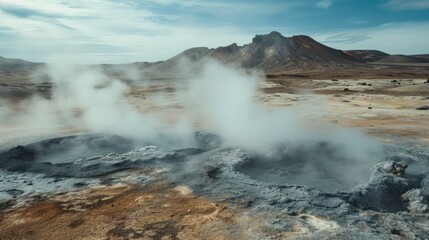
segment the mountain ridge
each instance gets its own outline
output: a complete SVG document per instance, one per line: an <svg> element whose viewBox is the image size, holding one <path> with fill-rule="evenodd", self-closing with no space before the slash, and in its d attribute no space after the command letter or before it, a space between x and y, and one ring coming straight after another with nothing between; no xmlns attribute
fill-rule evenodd
<svg viewBox="0 0 429 240"><path fill-rule="evenodd" d="M340 50L329 47L318 42L306 35L297 35L290 37L285 37L278 32L274 31L268 34L255 36L250 43L240 46L235 43L229 45L216 48L198 47L188 49L161 63L147 68L146 72L151 76L157 75L157 72L162 72L164 76L167 72L172 74L180 69L181 61L184 57L193 62L198 62L207 58L212 58L226 64L241 67L247 69L259 69L268 72L279 72L297 69L311 70L317 68L327 68L350 67L358 65L366 64L348 55Z"/></svg>
<svg viewBox="0 0 429 240"><path fill-rule="evenodd" d="M387 63L390 61L410 62L428 62L429 54L412 55L408 56L404 55L393 55L377 50L341 50L330 47L318 42L309 36L303 35L295 35L287 38L277 31L273 31L267 34L255 35L250 43L240 46L235 43L225 46L221 46L216 48L200 47L196 47L188 49L166 60L157 62L138 62L123 64L93 64L89 66L99 66L104 70L110 73L118 72L116 68L124 66L136 67L140 70L143 70L148 76L157 77L160 73L173 77L185 67L183 59L196 63L200 62L205 59L212 58L223 63L240 67L247 69L258 69L268 72L279 72L299 70L308 71L320 69L344 69L359 66L365 67L368 63L376 62L379 63ZM0 57L0 74L9 75L16 73L26 74L44 64L17 59Z"/></svg>

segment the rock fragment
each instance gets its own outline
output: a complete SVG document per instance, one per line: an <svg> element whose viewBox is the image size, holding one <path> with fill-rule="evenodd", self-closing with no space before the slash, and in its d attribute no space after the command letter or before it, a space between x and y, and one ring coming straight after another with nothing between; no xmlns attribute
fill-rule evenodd
<svg viewBox="0 0 429 240"><path fill-rule="evenodd" d="M424 213L428 212L429 209L428 205L427 205L421 189L411 189L405 193L400 196L404 199L404 200L408 202L408 204L407 208L410 212L415 213Z"/></svg>
<svg viewBox="0 0 429 240"><path fill-rule="evenodd" d="M400 176L403 174L404 174L406 168L408 167L406 163L402 162L388 161L377 164L378 165L374 166L375 172L375 174L382 173L388 173Z"/></svg>

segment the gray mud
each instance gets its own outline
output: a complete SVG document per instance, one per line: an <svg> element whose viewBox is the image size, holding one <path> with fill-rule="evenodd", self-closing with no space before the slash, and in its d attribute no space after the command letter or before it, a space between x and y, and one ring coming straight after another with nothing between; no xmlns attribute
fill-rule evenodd
<svg viewBox="0 0 429 240"><path fill-rule="evenodd" d="M152 181L165 180L174 185L184 184L189 186L195 194L207 197L215 201L222 202L248 210L248 214L255 214L265 217L267 226L284 232L293 229L291 218L306 224L313 232L310 238L335 238L388 239L393 237L415 239L422 239L428 236L429 230L428 202L429 198L429 150L415 146L401 145L385 145L386 160L378 164L365 166L355 166L360 160L337 154L336 146L325 143L312 143L296 145L279 146L271 156L263 155L235 147L225 146L217 135L199 132L195 134L199 144L196 148L170 150L144 144L140 147L128 140L116 136L96 135L71 136L47 140L23 146L17 146L0 153L0 197L4 201L31 193L55 191L57 189L64 191L104 181L120 182L130 169L153 169L159 174L154 178L142 174L134 179L143 184ZM329 231L310 224L312 215L336 224ZM360 171L360 175L355 174L354 166ZM363 160L362 164L369 164Z"/></svg>

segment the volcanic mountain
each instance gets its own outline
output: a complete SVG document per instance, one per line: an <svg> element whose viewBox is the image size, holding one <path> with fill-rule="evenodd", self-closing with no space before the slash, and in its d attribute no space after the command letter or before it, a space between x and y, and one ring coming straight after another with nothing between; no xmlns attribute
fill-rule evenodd
<svg viewBox="0 0 429 240"><path fill-rule="evenodd" d="M147 69L148 73L160 72L175 72L179 68L181 59L185 57L193 62L197 62L206 58L214 58L227 64L231 64L246 68L259 69L269 72L278 72L297 69L304 70L312 70L322 68L331 68L355 66L363 63L340 50L334 49L324 45L307 36L300 35L289 37L284 37L279 33L274 31L265 35L256 35L252 40L252 42L243 46L239 46L235 43L228 46L211 49L205 47L193 48L187 50L179 54L174 57Z"/></svg>
<svg viewBox="0 0 429 240"><path fill-rule="evenodd" d="M357 63L356 60L340 51L326 46L307 36L301 35L289 37L285 37L276 31L266 35L257 35L253 38L252 43L240 47L235 44L225 47L215 49L210 55L221 60L238 64L246 68L258 68L266 70L285 70L297 68L312 68L332 66L352 65Z"/></svg>

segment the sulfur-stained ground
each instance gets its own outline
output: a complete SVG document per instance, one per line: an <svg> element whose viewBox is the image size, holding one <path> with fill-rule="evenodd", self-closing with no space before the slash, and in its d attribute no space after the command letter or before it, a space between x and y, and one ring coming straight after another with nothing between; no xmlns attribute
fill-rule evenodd
<svg viewBox="0 0 429 240"><path fill-rule="evenodd" d="M7 239L202 239L241 239L250 233L246 228L250 226L250 222L245 220L238 214L223 204L216 204L201 197L193 196L189 189L184 186L171 189L161 184L155 184L144 187L118 184L110 186L103 185L83 190L50 196L27 206L23 206L5 211L0 216L0 239ZM257 224L252 220L251 228L256 228Z"/></svg>

